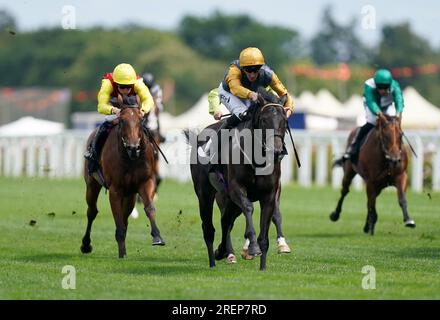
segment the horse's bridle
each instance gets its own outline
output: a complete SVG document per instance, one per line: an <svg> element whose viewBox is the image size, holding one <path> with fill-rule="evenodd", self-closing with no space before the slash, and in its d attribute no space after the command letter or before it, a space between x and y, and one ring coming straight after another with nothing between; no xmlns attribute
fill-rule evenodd
<svg viewBox="0 0 440 320"><path fill-rule="evenodd" d="M383 152L387 161L393 161L393 159L389 152L386 148L383 139L381 127L382 127L381 122L379 122L379 138L381 145L382 152ZM403 154L402 153L402 143L401 141L399 148L399 155ZM397 120L394 117L392 120L393 122ZM399 129L399 133L402 134L402 132L400 128Z"/></svg>
<svg viewBox="0 0 440 320"><path fill-rule="evenodd" d="M260 124L260 114L267 108L270 107L281 107L284 111L284 106L280 104L276 103L268 103L262 106L260 110L257 118L255 122L259 124ZM284 144L284 139L286 128L283 133L282 130L278 129L274 129L274 137L280 137ZM263 141L261 141L261 144L263 148L266 152L269 151L274 151L267 147L266 143ZM287 118L286 121L287 123ZM261 127L260 125L258 126Z"/></svg>
<svg viewBox="0 0 440 320"><path fill-rule="evenodd" d="M140 138L138 144L134 146L129 145L127 141L126 142L122 133L122 125L123 121L120 121L123 119L119 119L118 124L118 135L120 136L122 143L123 146L127 153L129 154L129 152L130 148L134 149L135 147L136 153L136 157L139 157L141 149L141 144L142 138ZM128 106L125 108L139 108L139 106L133 106ZM142 126L142 120L141 118L140 122L141 128Z"/></svg>

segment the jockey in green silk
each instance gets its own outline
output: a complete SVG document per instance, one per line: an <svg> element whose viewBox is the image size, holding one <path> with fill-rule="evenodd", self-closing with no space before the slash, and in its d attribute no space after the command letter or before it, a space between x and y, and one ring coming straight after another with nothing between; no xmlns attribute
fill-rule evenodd
<svg viewBox="0 0 440 320"><path fill-rule="evenodd" d="M363 139L376 124L377 119L382 113L391 116L396 116L400 117L404 107L404 101L401 89L399 83L395 80L394 80L390 71L385 69L380 69L375 73L374 77L369 79L365 82L363 98L366 112L366 124L359 129L357 134L344 155L344 159L352 159L352 162L356 163L360 147L360 144Z"/></svg>

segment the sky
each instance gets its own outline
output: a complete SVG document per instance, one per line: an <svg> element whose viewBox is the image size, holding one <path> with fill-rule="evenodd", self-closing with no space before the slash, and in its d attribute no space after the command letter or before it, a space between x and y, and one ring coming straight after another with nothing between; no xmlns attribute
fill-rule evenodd
<svg viewBox="0 0 440 320"><path fill-rule="evenodd" d="M181 20L186 15L192 15L200 17L207 17L217 9L225 14L247 14L265 25L277 25L296 30L307 40L319 31L323 8L328 5L332 5L334 17L341 23L347 23L352 17L356 17L358 21L356 30L361 38L366 44L371 46L375 45L380 37L381 27L385 24L395 24L407 21L411 22L412 30L426 39L436 48L440 48L440 0L422 0L416 1L400 0L309 0L305 1L285 0L264 1L260 0L147 0L102 1L80 0L61 1L49 0L0 0L0 9L6 9L15 17L18 24L18 31L29 31L44 27L62 26L71 17L74 7L75 28L79 29L99 26L115 28L130 22L162 30L172 30L176 28Z"/></svg>

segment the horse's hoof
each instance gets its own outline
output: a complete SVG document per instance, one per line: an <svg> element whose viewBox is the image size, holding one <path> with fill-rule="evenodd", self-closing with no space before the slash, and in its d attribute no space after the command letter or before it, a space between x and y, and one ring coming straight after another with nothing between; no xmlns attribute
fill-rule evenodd
<svg viewBox="0 0 440 320"><path fill-rule="evenodd" d="M247 249L243 249L241 253L241 257L245 260L251 260L255 257L248 254L248 250Z"/></svg>
<svg viewBox="0 0 440 320"><path fill-rule="evenodd" d="M334 222L338 221L339 217L339 213L338 215L335 211L331 213L329 217L330 217L330 220Z"/></svg>
<svg viewBox="0 0 440 320"><path fill-rule="evenodd" d="M155 246L164 246L165 244L165 243L162 238L158 237L154 237L152 241L152 245Z"/></svg>
<svg viewBox="0 0 440 320"><path fill-rule="evenodd" d="M407 220L409 221L405 221L405 223L404 223L406 227L413 228L417 227L416 226L415 222L413 221L415 220Z"/></svg>
<svg viewBox="0 0 440 320"><path fill-rule="evenodd" d="M81 245L80 249L83 254L91 253L92 251L92 246L90 245Z"/></svg>
<svg viewBox="0 0 440 320"><path fill-rule="evenodd" d="M279 244L277 250L279 254L286 253L291 253L291 251L290 247L286 244Z"/></svg>
<svg viewBox="0 0 440 320"><path fill-rule="evenodd" d="M365 225L363 229L363 231L366 235L367 234L369 233L369 229L368 225Z"/></svg>
<svg viewBox="0 0 440 320"><path fill-rule="evenodd" d="M256 244L257 245L251 245L248 250L248 254L252 256L261 256L262 254L260 247Z"/></svg>
<svg viewBox="0 0 440 320"><path fill-rule="evenodd" d="M233 264L237 263L237 260L234 254L232 254L232 253L228 255L226 261L229 264Z"/></svg>
<svg viewBox="0 0 440 320"><path fill-rule="evenodd" d="M220 252L217 248L214 253L216 261L217 260L221 260L227 257L226 253L224 252Z"/></svg>

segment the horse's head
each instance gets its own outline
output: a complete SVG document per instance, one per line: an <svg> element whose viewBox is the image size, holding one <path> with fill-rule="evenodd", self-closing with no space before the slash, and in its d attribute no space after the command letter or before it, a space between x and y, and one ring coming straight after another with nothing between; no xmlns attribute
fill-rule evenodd
<svg viewBox="0 0 440 320"><path fill-rule="evenodd" d="M284 136L286 132L287 124L287 119L286 112L283 106L287 98L287 96L280 98L268 92L263 88L258 88L258 100L253 109L253 128L263 129L263 141L267 141L267 139L273 139L273 146L274 158L277 160L281 160L281 155L283 154ZM264 145L266 151L270 151L266 145Z"/></svg>
<svg viewBox="0 0 440 320"><path fill-rule="evenodd" d="M131 160L138 159L141 153L141 145L143 136L142 121L142 117L139 106L139 100L137 96L118 96L118 100L119 106L121 110L119 117L119 125L118 129L119 135L125 150L126 150L128 155Z"/></svg>
<svg viewBox="0 0 440 320"><path fill-rule="evenodd" d="M392 166L397 166L400 162L402 158L402 136L403 134L400 127L400 118L386 115L381 115L378 120L377 125L379 132L381 146L385 156L386 160L390 162Z"/></svg>

